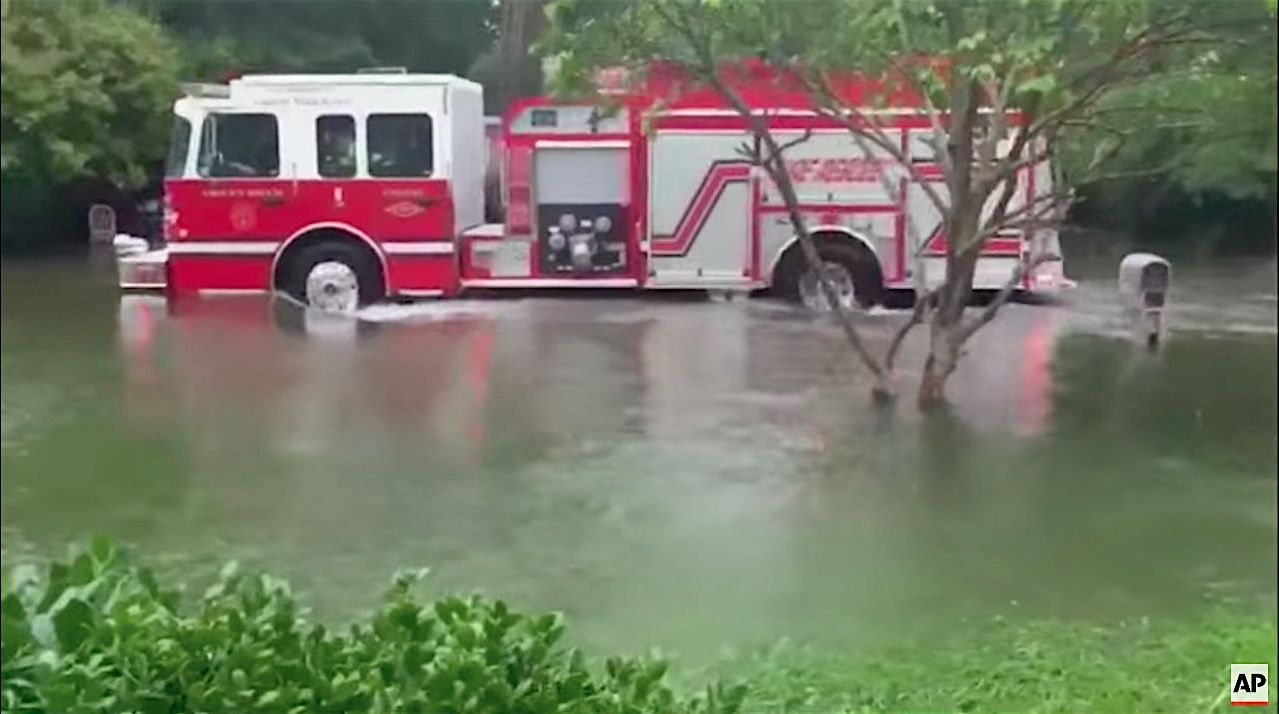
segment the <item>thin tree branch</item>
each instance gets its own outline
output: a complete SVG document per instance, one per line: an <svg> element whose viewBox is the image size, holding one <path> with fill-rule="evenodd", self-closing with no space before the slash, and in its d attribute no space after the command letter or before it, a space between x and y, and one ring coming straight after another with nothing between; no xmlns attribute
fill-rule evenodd
<svg viewBox="0 0 1279 714"><path fill-rule="evenodd" d="M910 160L909 155L901 150L900 143L894 143L882 129L867 134L863 127L871 126L868 122L856 123L849 115L857 116L858 109L851 107L838 111L833 107L839 102L829 83L811 85L810 98L815 91L828 105L824 115L844 125L864 156L873 157L874 153L867 142L872 142L891 155L905 171L911 184L919 186L938 212L944 219L950 207L941 197L932 183L926 180ZM912 264L912 280L918 302L924 295L927 283L926 264L921 260L924 244L915 221L905 220L908 235ZM899 191L884 171L877 171L876 175L885 194L891 197ZM909 196L900 199L903 204L899 209L908 214Z"/></svg>
<svg viewBox="0 0 1279 714"><path fill-rule="evenodd" d="M1024 255L1008 280L974 320L967 322L959 328L957 335L957 344L963 344L982 327L992 321L1001 309L1016 291L1024 276L1043 263L1055 258L1045 253L1041 253L1034 256Z"/></svg>
<svg viewBox="0 0 1279 714"><path fill-rule="evenodd" d="M884 366L890 375L894 372L897 356L906 337L911 330L922 322L925 315L934 305L936 295L934 291L921 290L917 295L911 314L907 321L900 326L894 335L885 353Z"/></svg>
<svg viewBox="0 0 1279 714"><path fill-rule="evenodd" d="M812 127L808 127L804 131L802 135L796 138L780 144L778 147L778 152L779 156L787 150L793 147L806 142L812 137L813 131ZM776 157L769 157L771 159Z"/></svg>
<svg viewBox="0 0 1279 714"><path fill-rule="evenodd" d="M942 149L942 143L946 134L941 121L941 115L934 103L928 90L913 72L907 70L904 75L915 84L926 109L933 131L933 137L937 155L941 161L944 171L948 176L953 167L949 165L950 158ZM914 57L913 45L908 32L908 25L902 3L895 3L902 51L908 57ZM894 58L893 63L900 68L898 61Z"/></svg>
<svg viewBox="0 0 1279 714"><path fill-rule="evenodd" d="M815 82L804 79L811 97L815 95L820 98L820 106L814 108L818 113L844 126L859 143L859 150L869 157L873 155L861 141L869 141L889 155L907 172L913 182L920 184L935 209L944 214L948 209L948 205L936 190L922 175L910 159L908 152L903 152L899 142L894 142L870 115L858 108L842 102L827 81ZM946 152L938 152L939 157Z"/></svg>
<svg viewBox="0 0 1279 714"><path fill-rule="evenodd" d="M1001 216L997 219L993 216L984 223L983 232L988 236L993 235L999 232L1022 226L1023 223L1037 221L1043 216L1054 210L1059 210L1070 202L1071 198L1069 191L1061 190L1054 192L1033 197L1018 208Z"/></svg>

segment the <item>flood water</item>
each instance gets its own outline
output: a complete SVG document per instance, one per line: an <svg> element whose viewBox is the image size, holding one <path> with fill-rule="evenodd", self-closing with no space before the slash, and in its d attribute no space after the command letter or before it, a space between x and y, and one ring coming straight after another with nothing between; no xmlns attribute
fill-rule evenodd
<svg viewBox="0 0 1279 714"><path fill-rule="evenodd" d="M865 379L834 328L776 302L564 296L373 307L357 322L318 319L253 297L177 305L116 295L109 267L74 262L5 262L2 284L3 550L5 565L54 554L92 533L109 533L137 545L153 560L197 584L230 557L288 576L324 618L340 620L368 608L399 566L431 566L428 591L481 590L531 607L563 609L588 645L634 650L657 646L693 657L727 646L785 637L854 644L995 614L1104 619L1185 613L1225 599L1274 611L1276 552L1276 298L1274 261L1178 269L1169 340L1158 355L1134 347L1118 319L1110 264L1060 306L1014 305L977 338L952 386L953 415L922 419L907 401L889 413L869 408ZM870 340L881 342L900 312L863 317ZM920 338L906 354L904 384L918 371Z"/></svg>

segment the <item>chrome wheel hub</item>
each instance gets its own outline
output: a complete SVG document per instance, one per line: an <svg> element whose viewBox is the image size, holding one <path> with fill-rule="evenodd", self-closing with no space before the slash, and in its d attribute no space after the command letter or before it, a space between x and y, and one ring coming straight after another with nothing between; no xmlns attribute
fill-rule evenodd
<svg viewBox="0 0 1279 714"><path fill-rule="evenodd" d="M821 271L834 289L840 305L844 310L855 310L857 306L854 281L851 272L842 265L834 262L826 261L821 264ZM798 285L801 302L810 310L821 312L830 311L831 307L821 286L817 271L811 267L802 274Z"/></svg>
<svg viewBox="0 0 1279 714"><path fill-rule="evenodd" d="M359 288L358 279L353 269L344 263L333 261L317 263L308 274L305 285L307 302L310 307L329 312L353 312L359 305Z"/></svg>

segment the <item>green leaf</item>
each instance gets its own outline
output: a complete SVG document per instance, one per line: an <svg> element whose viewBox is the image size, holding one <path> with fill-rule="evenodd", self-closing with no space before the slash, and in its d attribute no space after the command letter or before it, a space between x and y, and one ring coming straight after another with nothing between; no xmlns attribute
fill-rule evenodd
<svg viewBox="0 0 1279 714"><path fill-rule="evenodd" d="M95 617L93 609L83 600L76 598L68 601L52 614L52 620L57 639L63 651L68 652L76 650L89 636Z"/></svg>
<svg viewBox="0 0 1279 714"><path fill-rule="evenodd" d="M18 595L13 592L5 592L0 603L0 617L2 621L0 628L0 666L0 671L22 651L35 643L24 607Z"/></svg>
<svg viewBox="0 0 1279 714"><path fill-rule="evenodd" d="M1024 81L1018 84L1015 91L1020 94L1047 94L1054 91L1057 87L1057 82L1056 78L1050 75L1040 75Z"/></svg>
<svg viewBox="0 0 1279 714"><path fill-rule="evenodd" d="M96 562L101 566L111 563L117 557L118 549L114 541L108 537L103 535L93 537L90 545L89 552Z"/></svg>

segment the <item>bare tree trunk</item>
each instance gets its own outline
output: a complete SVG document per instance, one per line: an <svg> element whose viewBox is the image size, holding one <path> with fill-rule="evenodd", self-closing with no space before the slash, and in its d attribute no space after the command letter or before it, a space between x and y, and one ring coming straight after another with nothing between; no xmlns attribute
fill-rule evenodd
<svg viewBox="0 0 1279 714"><path fill-rule="evenodd" d="M918 407L922 410L928 410L946 403L946 385L957 366L962 345L958 338L960 320L952 316L954 312L949 304L944 305L933 312L929 325L929 349L920 380L917 398ZM962 318L962 305L958 312Z"/></svg>
<svg viewBox="0 0 1279 714"><path fill-rule="evenodd" d="M927 410L944 404L946 400L946 384L958 365L966 338L964 315L971 293L971 286L981 246L973 246L963 251L955 251L952 244L950 251L952 255L945 282L940 289L937 308L931 313L929 324L929 350L921 377L917 401L920 408ZM955 210L953 224L960 234L951 239L958 244L969 244L976 228L977 218L964 205Z"/></svg>
<svg viewBox="0 0 1279 714"><path fill-rule="evenodd" d="M920 409L927 411L942 405L946 404L945 387L947 378L946 371L948 367L944 365L931 352L926 359L920 381L917 401Z"/></svg>

